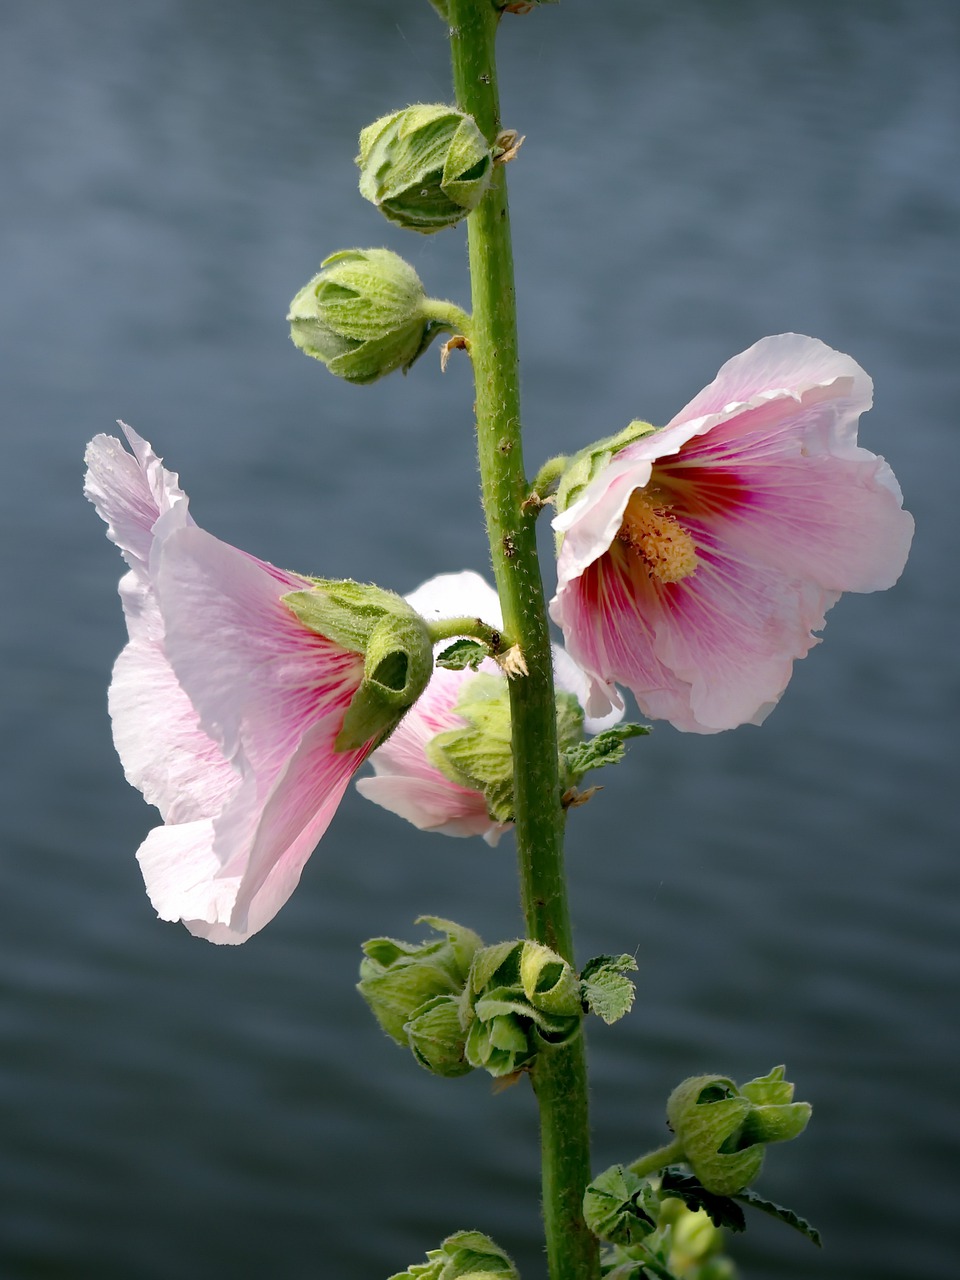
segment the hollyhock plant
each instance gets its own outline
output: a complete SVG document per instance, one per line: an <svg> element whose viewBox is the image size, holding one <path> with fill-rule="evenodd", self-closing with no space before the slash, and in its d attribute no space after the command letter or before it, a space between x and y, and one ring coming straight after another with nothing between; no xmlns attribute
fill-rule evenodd
<svg viewBox="0 0 960 1280"><path fill-rule="evenodd" d="M194 523L176 475L165 469L149 444L123 425L131 453L114 437L99 435L88 445L85 489L130 568L119 584L130 639L115 664L108 700L115 740L127 777L161 813L165 824L150 831L137 854L150 899L162 919L181 920L192 933L218 943L240 943L267 924L295 889L306 861L331 820L353 773L427 681L433 653L423 624L396 596L354 584L324 584L277 568L211 537ZM333 625L323 635L311 623L311 601L324 599L324 587L363 597L366 614L395 620L403 636L411 636L401 664L409 686L386 688L387 711L371 709L369 692L383 691L369 662L376 645L348 635L350 627ZM342 600L334 610L343 621Z"/></svg>
<svg viewBox="0 0 960 1280"><path fill-rule="evenodd" d="M416 827L453 836L479 835L493 847L512 824L492 817L482 792L459 784L438 767L429 745L440 735L462 728L466 722L456 709L472 681L483 675L505 681L493 659L483 659L476 670L451 670L437 665L424 693L391 736L370 757L376 776L360 778L355 786L368 799L411 822ZM499 598L491 586L475 571L436 575L406 596L407 603L430 623L449 618L477 616L498 629L503 625ZM590 691L590 680L560 646L553 646L554 670L557 688L584 703ZM619 721L623 711L619 705L600 718L583 720L587 733L597 733ZM438 653L449 645L449 638L435 646Z"/></svg>
<svg viewBox="0 0 960 1280"><path fill-rule="evenodd" d="M786 334L763 339L725 364L713 381L661 430L635 423L621 448L615 438L577 456L558 490L558 588L550 608L572 655L594 679L587 710L596 713L617 701L611 681L630 687L644 713L687 731L709 733L763 720L782 695L795 662L810 650L830 608L844 591L867 592L891 587L904 568L913 532L913 518L903 510L900 489L887 462L856 444L858 418L872 403L872 380L853 359L808 336Z"/></svg>

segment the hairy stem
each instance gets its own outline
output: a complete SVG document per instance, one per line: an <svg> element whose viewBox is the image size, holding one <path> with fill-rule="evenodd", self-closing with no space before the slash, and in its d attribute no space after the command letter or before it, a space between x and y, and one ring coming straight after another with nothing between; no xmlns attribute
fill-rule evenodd
<svg viewBox="0 0 960 1280"><path fill-rule="evenodd" d="M472 300L470 350L475 376L478 448L482 495L494 572L502 606L505 630L521 648L528 674L510 682L515 781L516 831L522 903L528 935L574 961L563 857L563 831L551 649L535 536L536 511L524 502L530 492L522 457L516 310L505 167L497 164L489 191L467 220ZM581 1204L590 1169L586 1063L582 1035L568 1046L539 1054L532 1075L540 1110L544 1219L550 1280L595 1280L599 1275L598 1244L583 1222ZM448 0L455 89L460 108L471 114L491 144L501 131L494 46L499 16L490 0Z"/></svg>
<svg viewBox="0 0 960 1280"><path fill-rule="evenodd" d="M629 1165L630 1171L640 1177L647 1177L673 1163L681 1163L684 1159L684 1150L683 1145L678 1139L645 1155Z"/></svg>

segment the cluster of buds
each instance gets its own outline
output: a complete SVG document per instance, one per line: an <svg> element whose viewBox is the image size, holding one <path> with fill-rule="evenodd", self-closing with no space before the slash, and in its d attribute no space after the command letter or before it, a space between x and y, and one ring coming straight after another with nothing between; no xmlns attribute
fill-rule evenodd
<svg viewBox="0 0 960 1280"><path fill-rule="evenodd" d="M428 298L416 271L397 254L382 248L345 250L325 258L318 273L295 295L287 314L293 343L307 354L321 361L334 374L358 385L370 383L398 369L406 372L439 334L459 331L464 346L470 318L454 304ZM490 145L471 116L444 104L420 104L380 117L360 133L360 190L392 223L427 234L458 223L479 204L491 182L494 162L502 149Z"/></svg>
<svg viewBox="0 0 960 1280"><path fill-rule="evenodd" d="M519 1273L508 1255L487 1236L475 1231L454 1233L445 1239L439 1249L428 1251L425 1263L413 1264L404 1271L391 1276L388 1280L519 1280Z"/></svg>
<svg viewBox="0 0 960 1280"><path fill-rule="evenodd" d="M723 1254L724 1242L723 1233L703 1209L691 1209L680 1199L661 1189L656 1179L644 1179L617 1164L597 1177L588 1187L583 1204L584 1218L590 1230L608 1246L603 1259L605 1271L626 1280L638 1280L652 1274L694 1280L733 1280L735 1272L732 1262Z"/></svg>
<svg viewBox="0 0 960 1280"><path fill-rule="evenodd" d="M483 949L474 957L465 992L463 1018L467 1030L466 1055L473 1066L482 1067L495 1077L506 1077L530 1066L540 1049L566 1044L579 1033L583 1014L581 983L570 965L551 949L534 941L505 942Z"/></svg>
<svg viewBox="0 0 960 1280"><path fill-rule="evenodd" d="M584 1010L584 988L572 967L550 948L532 941L509 941L485 948L475 932L435 916L420 918L445 937L416 945L382 937L364 943L358 988L385 1032L399 1044L409 1047L419 1064L436 1074L453 1078L480 1067L495 1077L507 1077L530 1067L541 1049L566 1044L579 1032Z"/></svg>
<svg viewBox="0 0 960 1280"><path fill-rule="evenodd" d="M398 1044L409 1047L420 1064L437 1075L455 1077L469 1072L473 1066L465 1058L465 1036L460 1023L462 996L474 956L482 947L482 940L471 930L438 917L420 917L419 921L427 924L444 937L416 945L388 938L375 938L364 943L358 988L383 1030Z"/></svg>

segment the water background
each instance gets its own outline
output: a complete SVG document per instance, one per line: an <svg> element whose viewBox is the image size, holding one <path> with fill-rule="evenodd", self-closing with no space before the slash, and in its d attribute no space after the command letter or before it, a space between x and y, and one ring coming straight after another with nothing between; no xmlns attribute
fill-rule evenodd
<svg viewBox="0 0 960 1280"><path fill-rule="evenodd" d="M211 1280L253 1276L382 1280L459 1227L486 1229L514 1254L526 1280L541 1278L535 1107L525 1085L494 1096L486 1077L435 1081L381 1035L353 990L360 941L371 935L418 936L411 920L424 911L464 920L492 941L520 931L512 847L423 836L350 792L291 904L248 946L217 949L154 919L132 854L156 816L125 783L111 744L104 689L124 636L116 587L121 562L80 491L83 444L122 415L178 470L203 527L278 564L407 590L438 570L484 568L465 360L440 377L433 352L410 373L362 390L340 384L291 348L283 319L288 300L329 251L384 243L408 255L433 293L468 301L462 233L420 239L392 230L355 192L356 133L386 109L450 95L444 30L427 1L6 0L0 11L0 388L2 393L0 911L0 1277ZM644 417L663 423L730 357L764 334L796 329L853 354L876 379L876 407L862 423L862 441L892 460L919 526L912 561L894 592L843 599L768 725L701 739L659 727L570 826L569 855L579 953L637 951L641 997L630 1019L590 1033L597 1169L663 1141L662 1102L679 1078L708 1069L748 1078L783 1060L817 1115L802 1141L772 1151L760 1189L811 1217L827 1238L824 1252L762 1220L735 1246L746 1277L888 1280L956 1274L960 866L957 816L957 568L960 10L951 0L572 0L503 24L503 117L528 138L510 171L530 464Z"/></svg>

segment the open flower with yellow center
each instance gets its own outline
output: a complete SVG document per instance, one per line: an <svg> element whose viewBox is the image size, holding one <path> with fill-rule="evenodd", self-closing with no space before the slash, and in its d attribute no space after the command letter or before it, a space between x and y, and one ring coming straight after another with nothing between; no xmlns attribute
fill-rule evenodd
<svg viewBox="0 0 960 1280"><path fill-rule="evenodd" d="M715 379L663 429L628 432L624 447L574 460L584 483L560 486L554 528L559 536L558 587L550 612L564 633L567 650L594 679L587 714L598 715L619 701L615 683L630 688L643 712L687 731L707 733L763 720L781 696L796 661L815 644L826 613L844 591L868 592L893 586L904 566L913 533L913 518L903 510L900 489L887 462L856 444L858 418L872 403L872 380L853 359L810 337L786 334L764 339L726 363Z"/></svg>

